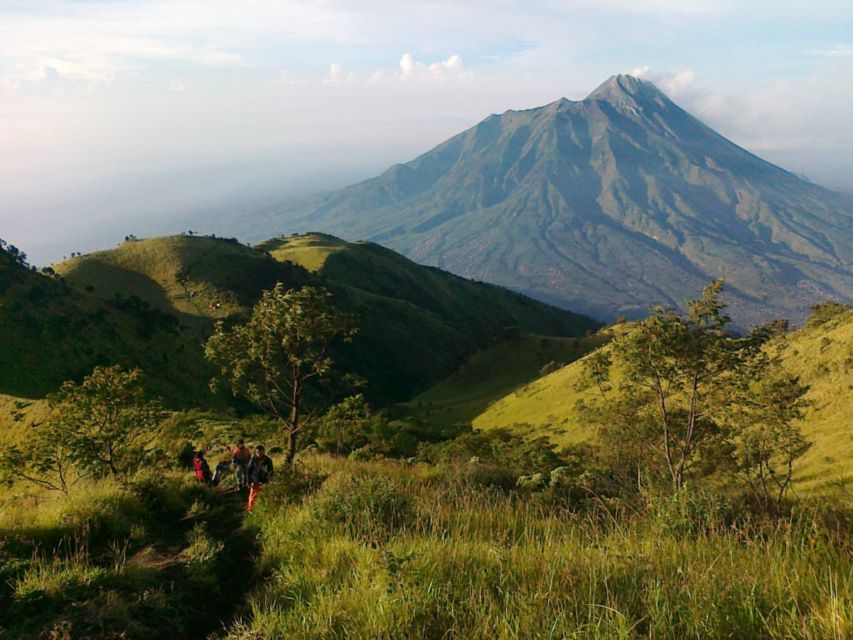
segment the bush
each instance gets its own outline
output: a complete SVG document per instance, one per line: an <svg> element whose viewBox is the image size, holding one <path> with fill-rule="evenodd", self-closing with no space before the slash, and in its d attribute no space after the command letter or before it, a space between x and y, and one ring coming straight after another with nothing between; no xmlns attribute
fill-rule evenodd
<svg viewBox="0 0 853 640"><path fill-rule="evenodd" d="M549 361L540 368L539 375L541 378L560 369L564 366L563 364L555 361Z"/></svg>
<svg viewBox="0 0 853 640"><path fill-rule="evenodd" d="M272 482L265 487L262 501L259 503L263 509L275 509L285 505L299 503L307 496L311 495L317 491L326 479L328 475L309 469L289 468L285 467L276 473Z"/></svg>
<svg viewBox="0 0 853 640"><path fill-rule="evenodd" d="M677 537L694 536L723 531L731 520L732 504L722 496L707 491L695 490L688 486L673 495L661 497L657 496L648 498L648 510L659 528Z"/></svg>
<svg viewBox="0 0 853 640"><path fill-rule="evenodd" d="M400 484L385 476L365 477L341 474L335 474L329 478L317 494L311 505L312 512L317 518L340 525L353 537L375 541L385 539L403 528L414 517L414 508L410 497Z"/></svg>
<svg viewBox="0 0 853 640"><path fill-rule="evenodd" d="M494 429L486 431L471 431L458 436L454 439L439 443L421 443L418 448L418 458L431 463L462 464L475 457L480 464L493 466L503 470L502 475L513 475L512 485L519 476L539 473L548 474L553 469L568 463L567 459L556 452L555 445L545 438L528 439L504 429Z"/></svg>

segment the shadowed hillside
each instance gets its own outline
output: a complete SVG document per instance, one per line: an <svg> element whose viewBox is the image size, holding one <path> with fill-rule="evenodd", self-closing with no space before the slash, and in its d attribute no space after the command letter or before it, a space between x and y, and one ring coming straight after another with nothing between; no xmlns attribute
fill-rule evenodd
<svg viewBox="0 0 853 640"><path fill-rule="evenodd" d="M184 236L127 241L118 248L73 258L56 266L56 271L79 290L88 291L107 300L136 296L155 307L175 314L197 334L199 343L210 333L215 319L235 320L244 316L263 291L282 281L287 287L324 286L333 292L338 304L357 313L361 330L352 344L336 346L336 358L341 369L355 372L370 382L365 392L376 402L403 401L453 370L467 354L488 343L501 340L507 328L563 336L582 335L598 325L593 321L493 286L469 281L433 268L422 267L386 249L370 244L350 244L328 236L311 235L271 240L253 248L225 239Z"/></svg>
<svg viewBox="0 0 853 640"><path fill-rule="evenodd" d="M147 387L174 404L212 402L206 382L211 372L204 359L195 338L182 329L175 317L137 297L103 300L85 291L72 288L67 282L32 271L11 258L5 251L0 251L0 393L23 398L38 398L54 390L66 379L78 380L96 365L115 364L141 368L148 372Z"/></svg>

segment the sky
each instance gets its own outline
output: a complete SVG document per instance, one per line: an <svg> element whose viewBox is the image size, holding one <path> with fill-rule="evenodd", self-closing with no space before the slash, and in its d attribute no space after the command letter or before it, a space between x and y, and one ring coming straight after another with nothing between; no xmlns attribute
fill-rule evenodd
<svg viewBox="0 0 853 640"><path fill-rule="evenodd" d="M276 1L0 0L0 237L21 247L35 264L46 264L72 252L114 245L127 234L145 235L182 231L218 232L243 214L313 192L342 186L414 157L492 113L541 105L563 97L580 100L613 73L632 73L653 81L681 106L750 151L828 187L853 192L853 5L850 1L646 0L459 0L447 1L369 0Z"/></svg>

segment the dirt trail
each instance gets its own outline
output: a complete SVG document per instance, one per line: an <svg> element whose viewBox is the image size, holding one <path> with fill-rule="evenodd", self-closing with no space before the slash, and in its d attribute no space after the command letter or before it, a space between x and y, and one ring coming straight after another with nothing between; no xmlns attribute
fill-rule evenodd
<svg viewBox="0 0 853 640"><path fill-rule="evenodd" d="M128 559L128 564L155 571L159 574L159 582L174 599L180 603L185 618L175 625L180 628L164 629L162 637L178 640L203 640L214 634L222 634L238 616L244 612L247 594L254 584L257 576L254 561L257 551L257 532L243 526L245 511L245 496L237 491L219 491L212 494L212 500L206 503L207 509L174 523L164 523L157 542L141 549ZM214 546L222 545L214 563L214 571L201 577L193 573L190 540L193 529L199 525L203 526L206 539Z"/></svg>

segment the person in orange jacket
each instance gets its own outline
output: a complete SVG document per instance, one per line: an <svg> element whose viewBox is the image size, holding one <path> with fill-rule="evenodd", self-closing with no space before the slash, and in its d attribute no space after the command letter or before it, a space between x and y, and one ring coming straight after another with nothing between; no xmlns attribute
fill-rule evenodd
<svg viewBox="0 0 853 640"><path fill-rule="evenodd" d="M255 450L248 467L248 475L250 483L250 489L247 507L247 511L251 511L264 485L270 481L274 472L272 460L265 453L265 449L262 445L258 445Z"/></svg>

